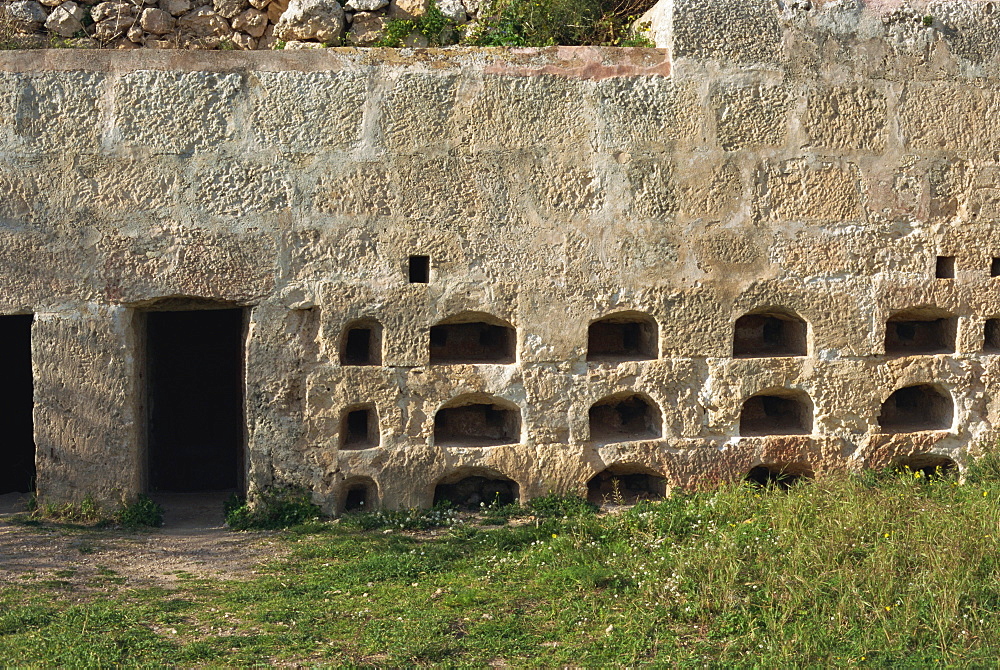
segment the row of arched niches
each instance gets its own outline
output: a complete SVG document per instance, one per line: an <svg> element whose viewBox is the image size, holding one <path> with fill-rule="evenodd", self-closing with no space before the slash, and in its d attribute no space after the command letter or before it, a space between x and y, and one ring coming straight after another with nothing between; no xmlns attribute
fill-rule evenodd
<svg viewBox="0 0 1000 670"><path fill-rule="evenodd" d="M430 327L430 364L513 364L516 359L516 331L512 325L488 314L472 312L450 318ZM770 308L746 314L736 320L732 340L732 357L739 358L795 357L807 355L808 323L791 310L780 308ZM652 316L630 311L611 315L593 322L588 329L587 361L609 363L658 359L658 325ZM886 355L893 356L954 353L957 328L957 316L939 308L922 307L896 312L887 320L884 341ZM375 319L361 319L349 323L344 329L340 345L340 364L347 366L381 365L382 327ZM1000 353L1000 319L989 319L985 321L984 352Z"/></svg>
<svg viewBox="0 0 1000 670"><path fill-rule="evenodd" d="M521 408L506 399L479 394L454 397L439 408L434 416L433 441L436 446L451 448L489 447L522 442ZM464 313L430 327L430 365L477 364L507 365L517 362L515 327L501 319L482 313ZM766 358L807 356L808 323L790 309L768 308L743 315L735 321L732 337L733 358ZM587 362L602 365L659 358L658 325L653 317L629 310L594 321L588 328ZM605 444L661 438L662 411L650 397L640 392L621 391L598 400L589 409L590 442ZM810 435L813 431L813 404L807 393L798 389L771 388L743 400L738 429L740 437ZM880 432L889 434L952 429L955 402L947 391L930 381L898 388L883 402L878 418ZM954 353L958 317L943 310L925 307L895 313L885 323L884 350L889 357ZM340 363L344 366L381 366L382 326L374 319L352 321L344 328L340 342ZM653 472L617 472L609 470L599 474L587 484L591 500L615 492L629 498L660 495L667 484ZM477 499L517 499L517 484L507 479L473 476L454 482L441 480L434 498L475 503ZM374 404L356 404L343 409L339 442L342 450L372 449L380 446L379 420ZM355 509L373 494L371 482L346 487L341 509ZM747 479L763 482L779 478L783 484L809 472L777 472L762 466L747 473ZM985 322L984 352L1000 353L1000 318ZM951 460L928 456L911 464L921 469L955 466Z"/></svg>

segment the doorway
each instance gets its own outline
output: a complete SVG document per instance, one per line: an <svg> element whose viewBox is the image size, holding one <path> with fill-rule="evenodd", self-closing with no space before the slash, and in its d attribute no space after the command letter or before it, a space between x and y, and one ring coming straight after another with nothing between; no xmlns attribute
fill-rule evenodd
<svg viewBox="0 0 1000 670"><path fill-rule="evenodd" d="M243 309L204 309L200 310L147 312L146 317L148 488L150 492L190 492L241 491L244 487L244 373L243 369L245 314Z"/></svg>
<svg viewBox="0 0 1000 670"><path fill-rule="evenodd" d="M0 316L0 349L4 357L4 384L0 385L0 422L4 427L4 435L0 443L0 461L4 464L0 469L0 495L15 493L32 493L35 489L35 447L33 431L33 379L31 353L31 333L33 314Z"/></svg>

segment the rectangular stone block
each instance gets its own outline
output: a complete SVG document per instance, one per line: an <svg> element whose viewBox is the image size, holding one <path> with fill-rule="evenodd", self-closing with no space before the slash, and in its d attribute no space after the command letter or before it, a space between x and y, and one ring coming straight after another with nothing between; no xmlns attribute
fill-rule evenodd
<svg viewBox="0 0 1000 670"><path fill-rule="evenodd" d="M525 76L500 76L486 74L478 83L468 82L456 109L460 121L458 129L471 151L523 149L535 147L545 147L550 150L578 150L591 146L594 139L594 85L590 81L546 75Z"/></svg>
<svg viewBox="0 0 1000 670"><path fill-rule="evenodd" d="M834 86L818 88L809 94L803 126L811 144L820 147L836 149L850 149L881 153L885 148L887 115L885 95L871 86Z"/></svg>
<svg viewBox="0 0 1000 670"><path fill-rule="evenodd" d="M387 72L388 81L384 85L388 88L378 102L379 110L378 115L382 144L387 150L404 154L409 154L431 150L440 151L461 142L463 138L456 133L460 125L460 118L455 115L456 95L463 80L457 75L439 72L423 73Z"/></svg>
<svg viewBox="0 0 1000 670"><path fill-rule="evenodd" d="M105 148L111 148L119 141L127 146L141 147L155 153L187 154L220 148L244 134L246 129L240 117L239 111L243 82L242 75L233 73L138 70L120 76L114 83L114 109L118 137L109 137Z"/></svg>
<svg viewBox="0 0 1000 670"><path fill-rule="evenodd" d="M84 153L96 152L100 149L104 128L101 122L106 75L98 72L70 71L9 74L0 72L0 133L8 132L8 141L3 142L3 150L19 154L62 153L69 151Z"/></svg>
<svg viewBox="0 0 1000 670"><path fill-rule="evenodd" d="M248 76L248 127L254 142L260 147L298 153L313 153L321 151L346 151L361 140L365 102L369 95L370 73L366 70L360 71L284 72L256 72Z"/></svg>
<svg viewBox="0 0 1000 670"><path fill-rule="evenodd" d="M657 76L607 78L596 85L599 112L603 123L600 138L601 145L609 150L630 150L674 144L699 144L703 130L702 109L696 82Z"/></svg>
<svg viewBox="0 0 1000 670"><path fill-rule="evenodd" d="M713 93L711 102L715 115L717 142L724 151L734 151L755 147L784 145L786 139L790 99L786 87L755 83L736 83L720 85Z"/></svg>
<svg viewBox="0 0 1000 670"><path fill-rule="evenodd" d="M997 148L999 134L995 122L998 106L998 95L993 89L952 82L913 82L907 85L900 103L900 127L910 150L924 152L942 152L962 156L982 156Z"/></svg>
<svg viewBox="0 0 1000 670"><path fill-rule="evenodd" d="M860 178L857 167L851 163L811 161L800 159L771 165L766 174L767 191L762 194L768 204L769 218L782 221L822 222L826 223L856 221L863 213L860 196Z"/></svg>

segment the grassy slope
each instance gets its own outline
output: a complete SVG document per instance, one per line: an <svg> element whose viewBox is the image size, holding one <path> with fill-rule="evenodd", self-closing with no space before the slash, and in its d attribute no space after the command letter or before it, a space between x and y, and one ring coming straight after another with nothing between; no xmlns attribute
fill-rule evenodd
<svg viewBox="0 0 1000 670"><path fill-rule="evenodd" d="M112 595L106 600L80 602L57 581L38 577L0 586L0 664L44 663L76 666L119 664L242 664L264 661L348 662L386 665L507 663L520 665L667 663L671 664L866 665L994 664L1000 652L1000 483L959 484L903 477L874 481L833 478L793 488L788 494L735 487L713 493L691 494L603 518L584 513L495 528L464 524L423 539L397 529L358 530L345 524L312 525L281 536L295 548L290 559L273 565L249 583L190 579L175 591L136 590L108 575Z"/></svg>

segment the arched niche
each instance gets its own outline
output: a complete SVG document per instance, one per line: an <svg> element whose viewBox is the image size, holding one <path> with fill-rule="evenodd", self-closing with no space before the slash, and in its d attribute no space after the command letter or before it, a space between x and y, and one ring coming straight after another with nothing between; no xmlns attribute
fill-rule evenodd
<svg viewBox="0 0 1000 670"><path fill-rule="evenodd" d="M894 313L887 319L884 343L886 355L894 356L919 355L954 353L957 329L957 317L948 311L930 306L922 306L899 311Z"/></svg>
<svg viewBox="0 0 1000 670"><path fill-rule="evenodd" d="M363 512L378 509L378 486L370 477L352 477L344 482L338 502L337 508L338 514Z"/></svg>
<svg viewBox="0 0 1000 670"><path fill-rule="evenodd" d="M809 480L815 476L810 464L803 462L792 462L790 463L765 463L755 466L749 470L744 479L747 483L764 488L775 488L786 490L797 483Z"/></svg>
<svg viewBox="0 0 1000 670"><path fill-rule="evenodd" d="M804 392L792 389L776 388L756 394L745 401L740 412L740 436L798 435L807 435L812 432L813 418L813 407L808 395Z"/></svg>
<svg viewBox="0 0 1000 670"><path fill-rule="evenodd" d="M637 360L650 360L658 358L658 326L656 320L647 314L635 311L625 311L606 316L591 323L588 329L588 339L587 360L594 362L617 362Z"/></svg>
<svg viewBox="0 0 1000 670"><path fill-rule="evenodd" d="M878 421L880 429L883 433L906 433L933 430L949 430L952 425L954 413L954 404L950 395L931 384L919 384L901 388L892 393L882 406Z"/></svg>
<svg viewBox="0 0 1000 670"><path fill-rule="evenodd" d="M595 505L616 504L633 504L642 500L659 500L666 497L668 490L666 478L655 470L639 464L624 463L612 465L594 475L587 483L587 500Z"/></svg>
<svg viewBox="0 0 1000 670"><path fill-rule="evenodd" d="M788 357L808 355L808 323L791 310L781 307L767 307L745 314L737 319L734 325L733 342L733 357L740 358Z"/></svg>
<svg viewBox="0 0 1000 670"><path fill-rule="evenodd" d="M352 321L345 325L341 335L339 351L341 365L350 366L377 366L382 364L382 325L376 320L368 318Z"/></svg>
<svg viewBox="0 0 1000 670"><path fill-rule="evenodd" d="M497 505L503 506L520 501L520 488L517 482L496 471L479 468L464 468L445 476L436 483L434 493L434 505L446 502L459 508L476 510L484 506Z"/></svg>
<svg viewBox="0 0 1000 670"><path fill-rule="evenodd" d="M624 392L607 396L599 400L589 408L590 441L606 443L633 441L660 438L662 429L662 420L660 411L656 403L643 394L632 392Z"/></svg>
<svg viewBox="0 0 1000 670"><path fill-rule="evenodd" d="M447 318L430 328L430 364L510 364L516 361L516 330L511 324L486 313L476 312L467 312Z"/></svg>
<svg viewBox="0 0 1000 670"><path fill-rule="evenodd" d="M942 478L958 473L958 465L954 460L946 456L928 453L918 453L897 457L892 460L891 467L896 470L908 473L918 473L927 478Z"/></svg>
<svg viewBox="0 0 1000 670"><path fill-rule="evenodd" d="M437 411L434 418L434 445L445 447L485 447L520 443L521 439L521 412L518 406L506 400L482 394L467 394L452 399Z"/></svg>

